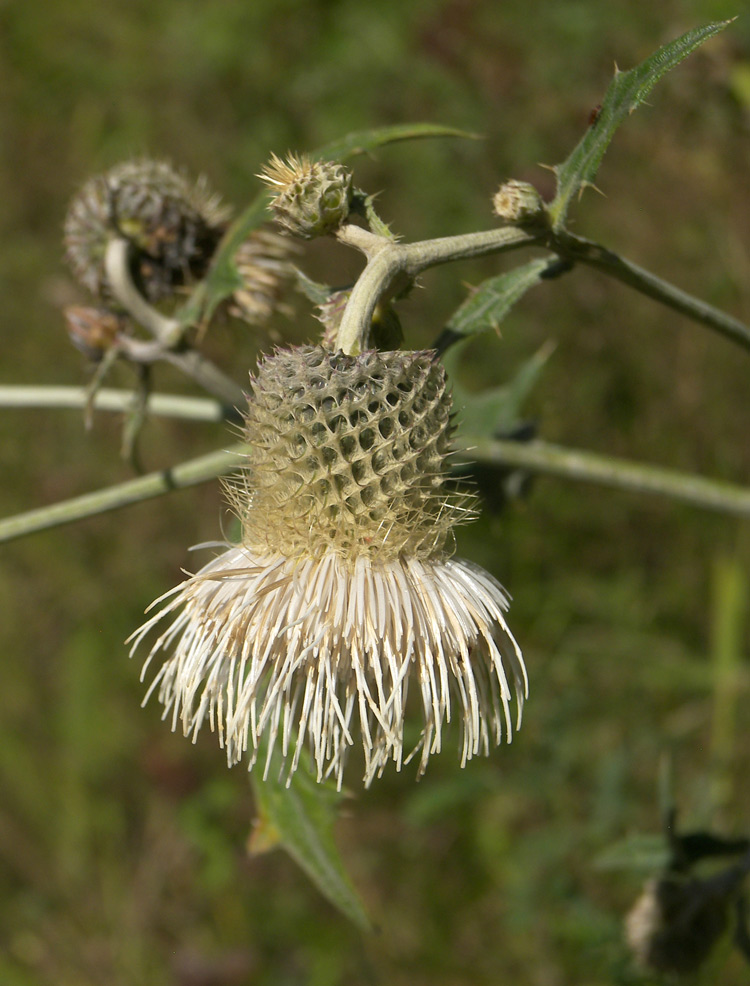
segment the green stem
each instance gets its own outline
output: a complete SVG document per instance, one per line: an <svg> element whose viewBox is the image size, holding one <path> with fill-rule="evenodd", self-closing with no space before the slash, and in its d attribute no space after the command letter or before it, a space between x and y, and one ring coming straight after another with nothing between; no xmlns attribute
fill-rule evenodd
<svg viewBox="0 0 750 986"><path fill-rule="evenodd" d="M569 449L536 440L528 444L509 441L477 439L462 436L463 457L474 461L489 462L504 466L517 466L533 472L599 484L640 493L650 493L668 497L696 506L731 514L750 516L750 488L631 461L620 460L586 451Z"/></svg>
<svg viewBox="0 0 750 986"><path fill-rule="evenodd" d="M132 391L107 388L98 389L91 400L87 388L67 386L12 385L0 385L0 408L35 408L86 409L90 399L95 410L118 412L127 412L132 402ZM204 422L216 422L223 421L232 416L229 408L213 399L163 394L154 394L149 396L147 403L147 411L150 415Z"/></svg>
<svg viewBox="0 0 750 986"><path fill-rule="evenodd" d="M479 461L524 468L533 472L600 484L635 492L662 495L700 507L731 514L750 516L750 489L729 483L681 473L630 461L619 460L589 452L568 449L538 441L524 444L509 441L474 439L465 438L458 454L465 461ZM208 454L175 467L69 500L0 521L0 542L71 522L213 479L247 463L248 446L237 445L227 450Z"/></svg>
<svg viewBox="0 0 750 986"><path fill-rule="evenodd" d="M573 261L579 261L602 271L644 294L700 323L709 326L746 349L750 349L750 327L718 309L690 295L653 274L593 241L563 231L555 235L551 247L562 256Z"/></svg>
<svg viewBox="0 0 750 986"><path fill-rule="evenodd" d="M236 445L227 450L214 452L183 463L177 466L48 506L37 509L0 521L0 543L43 530L59 526L136 503L211 480L238 467L247 461L247 448L242 445Z"/></svg>
<svg viewBox="0 0 750 986"><path fill-rule="evenodd" d="M348 353L356 353L366 347L372 316L378 302L389 298L423 270L451 261L507 251L530 245L544 245L566 260L584 263L602 271L655 300L720 333L746 349L750 349L750 327L711 305L685 292L601 245L563 230L555 233L540 230L533 232L510 227L407 244L394 242L354 226L346 225L336 234L339 241L363 251L369 260L353 289L339 329L336 345Z"/></svg>

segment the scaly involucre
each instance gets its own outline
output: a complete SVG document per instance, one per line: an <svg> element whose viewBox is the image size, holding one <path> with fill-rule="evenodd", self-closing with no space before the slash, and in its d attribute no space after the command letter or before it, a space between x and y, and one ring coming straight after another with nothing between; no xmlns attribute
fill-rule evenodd
<svg viewBox="0 0 750 986"><path fill-rule="evenodd" d="M163 619L171 621L152 646L144 671L159 652L171 652L151 685L173 723L194 738L207 718L233 764L246 757L251 767L265 744L267 772L273 750L280 745L288 780L297 767L302 749L310 748L319 781L332 775L340 787L347 753L361 745L367 786L392 760L397 768L419 753L419 775L442 745L444 724L458 717L462 731L461 764L510 736L519 723L528 685L521 652L504 619L508 601L500 585L478 566L448 556L452 527L471 513L467 497L451 487L445 470L452 422L443 369L431 353L369 352L353 357L314 346L281 350L263 362L251 384L245 434L251 449L247 468L229 490L244 531L240 545L231 545L188 580L155 602L163 607L133 635L133 649ZM408 689L418 692L422 713L422 732L411 750L403 746Z"/></svg>

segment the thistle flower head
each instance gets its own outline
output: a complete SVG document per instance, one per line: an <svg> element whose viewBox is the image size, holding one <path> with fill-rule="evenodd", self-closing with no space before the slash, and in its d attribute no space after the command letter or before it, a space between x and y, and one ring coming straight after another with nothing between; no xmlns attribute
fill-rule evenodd
<svg viewBox="0 0 750 986"><path fill-rule="evenodd" d="M229 491L242 525L241 543L230 547L162 599L163 608L134 634L134 648L156 624L170 620L148 656L174 647L152 684L172 721L194 737L207 716L233 764L247 755L251 767L264 736L270 753L279 742L291 777L305 744L310 746L319 779L333 774L340 786L347 753L358 742L363 747L366 785L392 760L398 767L419 752L419 774L442 745L444 724L457 714L462 728L462 763L512 735L511 703L515 692L518 724L527 683L520 651L505 622L506 596L492 576L466 561L451 559L448 550L453 526L468 515L467 498L451 488L446 472L451 430L451 404L443 371L432 353L368 352L349 357L317 346L281 350L262 362L251 386L244 432L251 451L247 468ZM413 751L404 750L404 719L410 686L424 718L421 736Z"/></svg>
<svg viewBox="0 0 750 986"><path fill-rule="evenodd" d="M309 239L335 231L349 215L353 191L351 173L342 165L332 162L313 160L305 155L297 156L290 154L285 162L274 154L268 164L258 176L272 189L274 196L271 202L271 208L278 223L291 234L304 239Z"/></svg>
<svg viewBox="0 0 750 986"><path fill-rule="evenodd" d="M227 224L231 212L210 189L204 177L194 183L166 162L145 159L121 163L109 171L86 182L71 202L64 224L65 257L77 279L96 297L110 300L104 263L108 243L115 236L127 237L134 251L134 273L148 300L156 301L170 295L176 287L204 274Z"/></svg>

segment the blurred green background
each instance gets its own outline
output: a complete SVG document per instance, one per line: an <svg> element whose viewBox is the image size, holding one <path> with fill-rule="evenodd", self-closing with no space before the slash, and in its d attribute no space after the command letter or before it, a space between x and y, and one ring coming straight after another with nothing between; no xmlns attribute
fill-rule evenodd
<svg viewBox="0 0 750 986"><path fill-rule="evenodd" d="M345 860L380 931L365 939L327 904L291 861L278 852L251 859L245 849L254 810L245 772L228 769L209 732L193 747L160 722L157 703L139 709L143 688L123 644L151 600L179 580L189 545L217 537L224 511L217 483L6 546L0 550L0 978L4 986L297 986L403 986L598 986L640 983L622 944L621 920L640 890L643 873L597 868L596 857L629 833L659 831L659 762L670 757L683 823L743 834L750 828L750 666L748 662L749 524L665 501L539 478L529 498L460 532L459 552L491 569L514 594L510 622L526 654L533 687L523 728L513 744L461 771L450 743L417 786L410 768L361 791L355 769L338 836ZM83 383L88 371L66 337L60 307L82 298L61 263L61 227L69 197L86 178L132 155L164 156L209 180L238 206L256 195L258 170L270 153L316 147L353 129L424 119L482 133L484 141L434 141L396 145L354 165L358 185L381 194L380 213L410 240L491 226L488 199L501 179L525 178L550 195L553 176L539 167L567 157L618 65L627 69L682 32L715 18L746 14L671 73L617 135L596 183L574 210L573 227L743 319L750 320L750 27L745 4L715 0L626 1L322 0L128 0L8 0L0 5L0 192L1 382ZM503 381L548 339L557 346L528 410L546 439L746 483L750 480L750 356L723 339L583 268L530 294L503 325L502 339L483 337L465 354L466 381L478 387ZM102 414L88 433L76 412L0 411L0 516L126 479L116 418ZM408 346L427 346L472 284L508 263L491 259L431 271L403 311ZM228 443L218 427L153 421L143 437L144 465L156 468ZM212 355L241 383L269 338L227 324L207 340ZM335 246L314 244L304 262L308 272L343 284L357 271L357 260ZM318 326L300 302L298 319L274 327L295 342L313 337ZM748 969L733 957L720 980L727 986L748 982ZM165 372L156 381L166 391L188 386ZM125 368L111 382L132 383Z"/></svg>

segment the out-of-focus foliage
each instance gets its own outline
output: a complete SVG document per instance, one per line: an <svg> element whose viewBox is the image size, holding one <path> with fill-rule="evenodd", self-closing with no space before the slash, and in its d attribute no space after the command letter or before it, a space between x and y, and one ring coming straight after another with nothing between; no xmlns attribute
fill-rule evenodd
<svg viewBox="0 0 750 986"><path fill-rule="evenodd" d="M750 572L750 532L741 522L601 489L539 480L528 500L462 529L460 552L492 570L513 592L512 624L524 646L533 685L523 727L512 746L459 771L449 743L417 786L408 767L351 800L337 833L343 857L381 934L367 943L280 853L250 859L244 850L254 806L243 770L228 771L210 736L192 747L161 724L156 705L139 709L143 688L122 644L148 601L173 584L190 544L215 538L223 520L219 486L198 489L4 547L0 557L0 981L13 986L308 984L547 984L569 986L639 983L621 944L621 919L640 890L640 875L598 870L595 859L629 833L657 830L656 763L667 751L675 758L675 790L685 825L746 833L750 819L747 595L733 602L735 647L730 669L718 627L726 620L727 568ZM353 130L426 119L486 135L486 141L409 142L354 163L357 186L382 193L377 211L410 240L493 225L489 197L507 176L533 182L551 199L555 177L537 166L565 159L603 95L615 62L625 70L688 28L737 13L736 4L707 0L603 4L588 0L491 3L487 0L421 0L413 4L276 0L102 4L33 0L0 9L0 284L3 300L0 380L11 382L83 382L86 370L66 339L60 307L80 300L61 264L61 225L69 196L87 177L130 155L151 153L201 173L241 208L259 192L255 175L271 151L310 150ZM506 380L548 340L557 346L528 402L544 438L748 482L748 358L728 343L589 271L575 271L519 300L497 341L490 332L467 345L461 371L477 390ZM747 321L749 314L750 193L747 188L749 26L741 19L671 73L614 139L592 192L574 205L574 227ZM0 411L0 515L124 479L116 423L101 416L88 434L74 413ZM431 272L402 308L407 345L429 345L472 285L508 267L488 258ZM215 427L152 421L142 443L147 467L216 447ZM212 355L243 383L257 351L272 342L227 323L206 340ZM303 263L310 276L326 281L336 263L344 285L360 268L338 247L314 243ZM297 342L320 329L300 304L301 318L272 327ZM748 972L732 958L721 982L741 986ZM165 371L155 382L166 390L187 386Z"/></svg>

